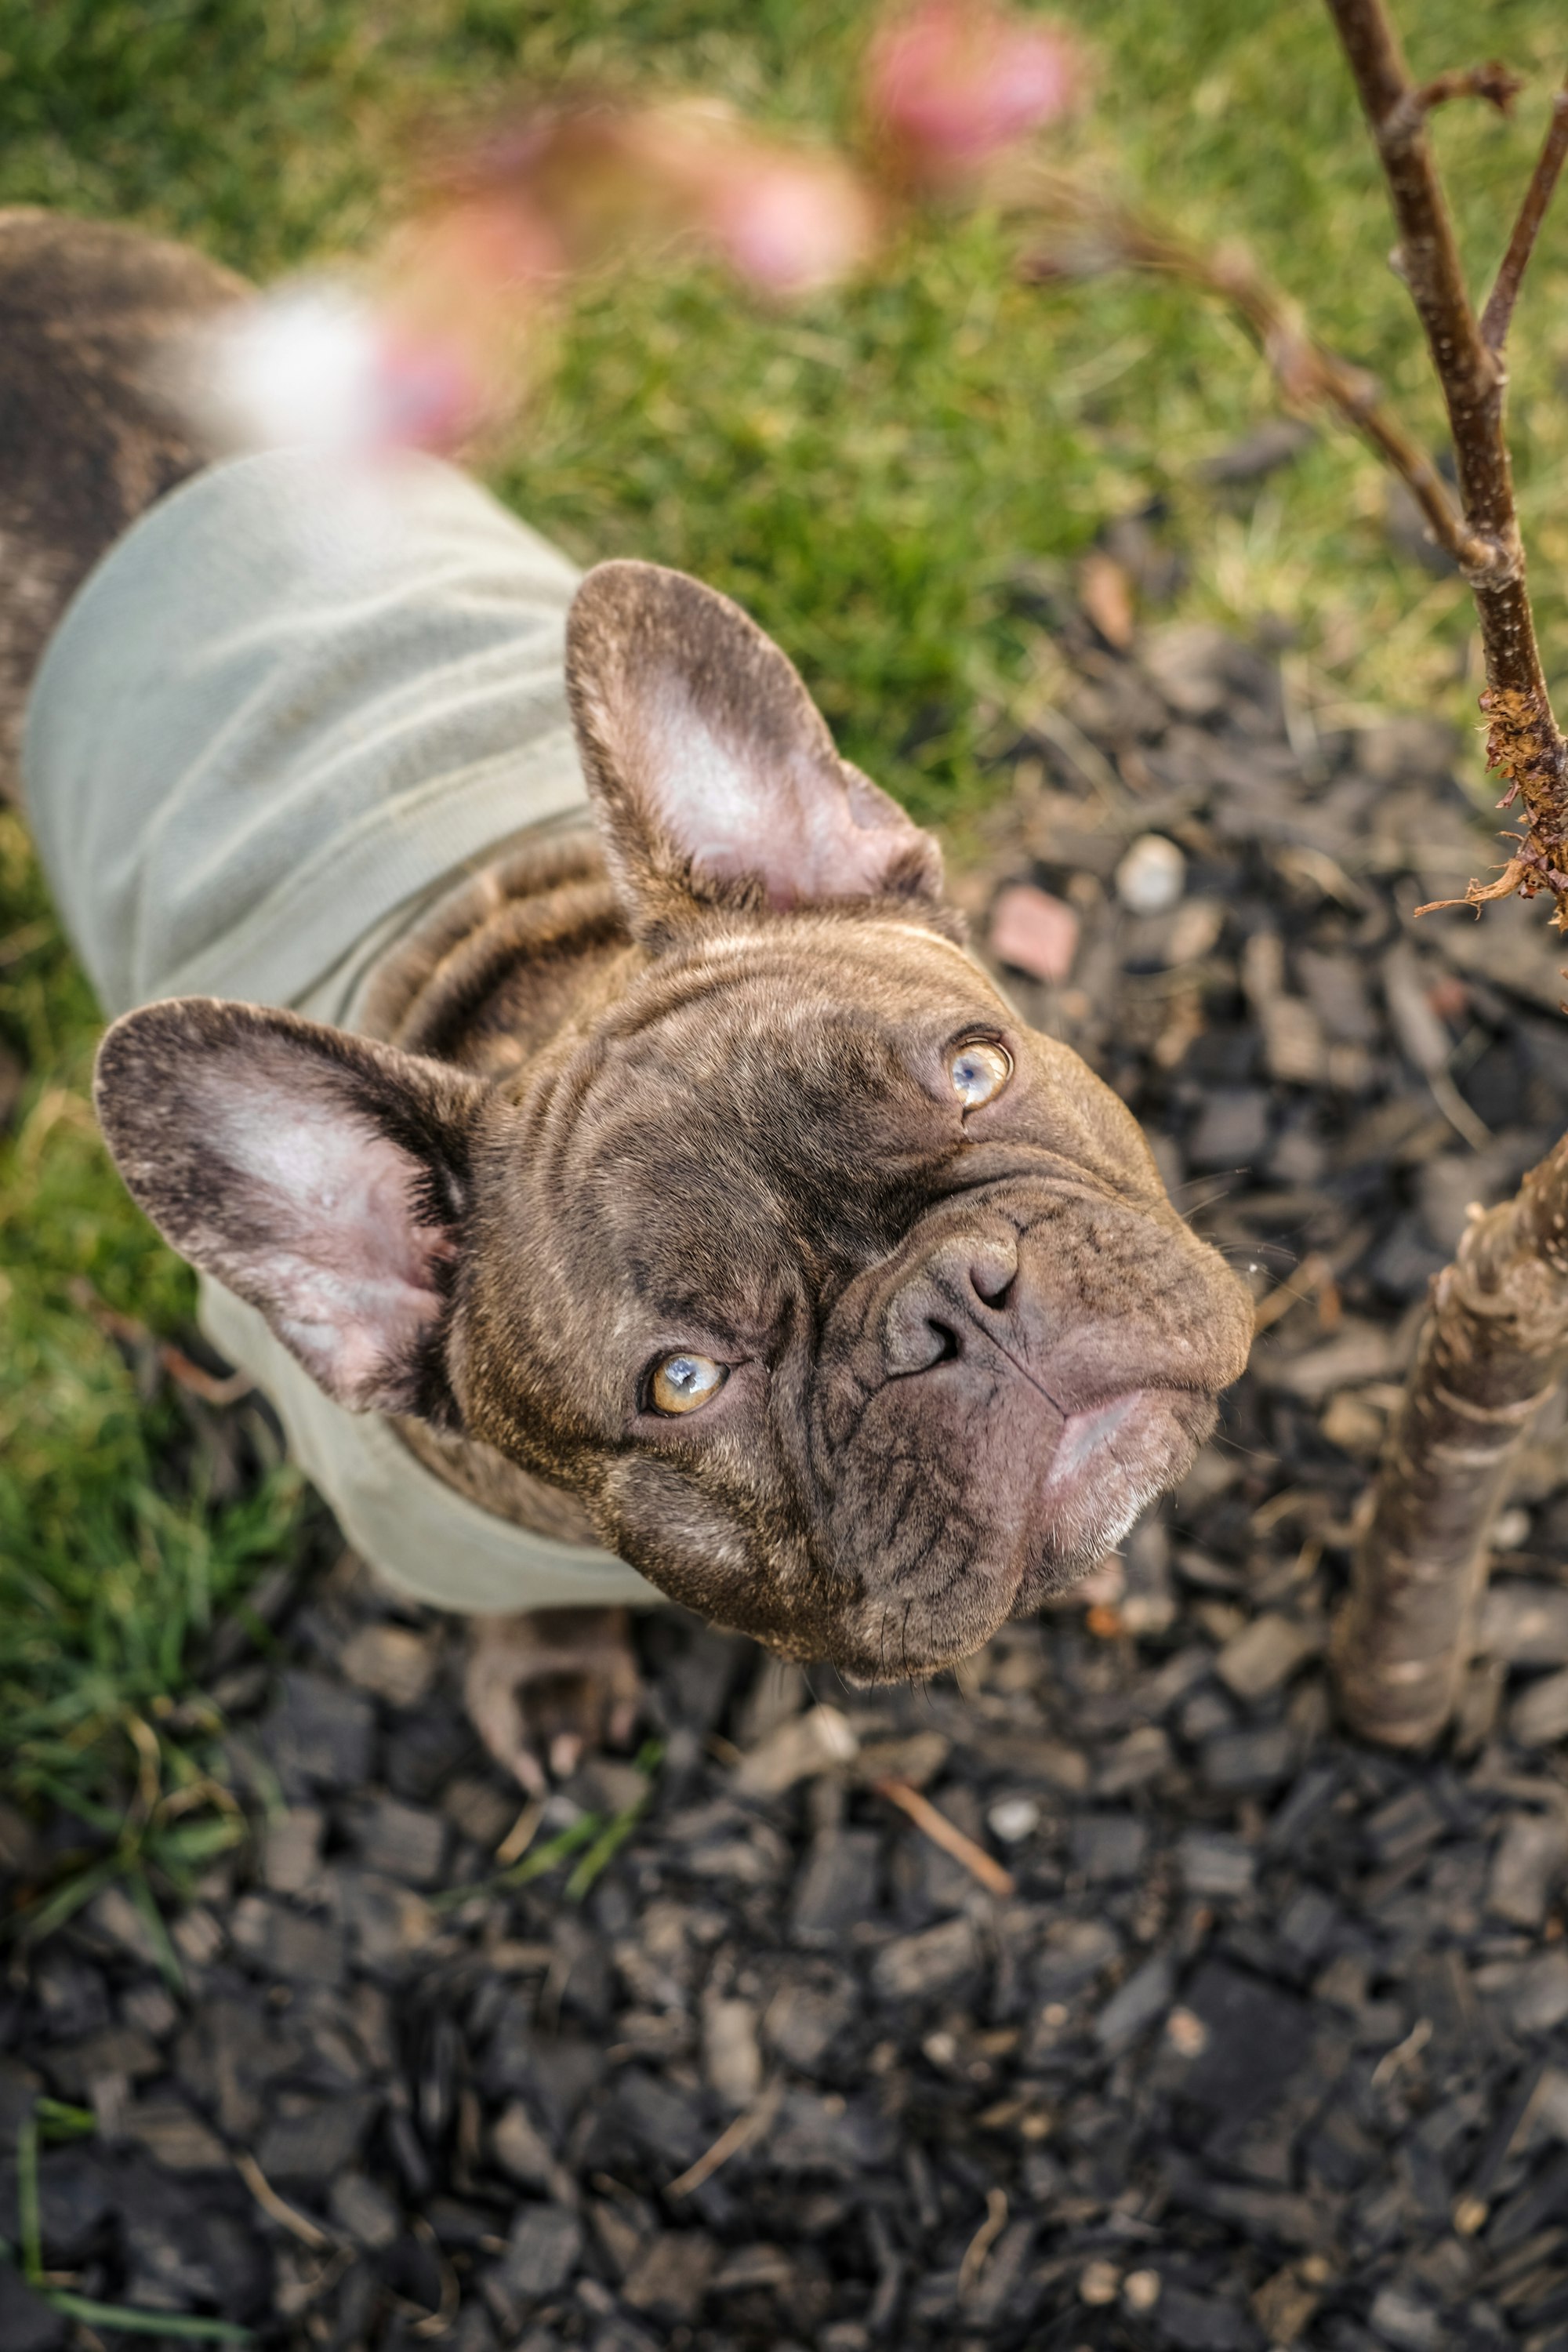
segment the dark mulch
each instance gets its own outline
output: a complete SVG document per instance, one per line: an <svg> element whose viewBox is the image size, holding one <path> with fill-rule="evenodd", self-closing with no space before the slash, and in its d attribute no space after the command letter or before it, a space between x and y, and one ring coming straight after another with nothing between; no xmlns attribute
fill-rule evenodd
<svg viewBox="0 0 1568 2352"><path fill-rule="evenodd" d="M442 1892L484 1877L517 1804L477 1755L458 1705L453 1629L387 1608L348 1561L296 1601L281 1670L229 1681L231 1776L265 1832L174 1926L187 1995L165 1990L138 1913L114 1893L17 1966L0 1999L0 2146L38 2093L97 2109L98 2135L42 2158L45 2254L81 2294L250 2322L269 2346L773 2352L921 2347L1394 2347L1568 2346L1568 1960L1561 1905L1568 1838L1568 1463L1559 1415L1529 1453L1457 1739L1428 1761L1375 1754L1335 1730L1321 1654L1350 1527L1425 1292L1475 1199L1497 1197L1568 1121L1568 1037L1543 926L1514 910L1411 921L1495 856L1450 775L1453 743L1419 717L1330 738L1289 707L1273 654L1187 629L1118 656L1068 611L1051 615L1079 684L1018 756L1018 787L973 898L1021 879L1070 906L1082 934L1065 980L1016 982L1031 1016L1083 1045L1143 1117L1200 1223L1249 1265L1270 1320L1252 1370L1182 1495L1138 1530L1096 1601L1010 1630L970 1671L922 1691L848 1695L670 1613L643 1630L664 1755L649 1811L578 1901L566 1872L443 1908ZM737 1765L815 1700L847 1711L860 1757L761 1797ZM872 1786L900 1773L1014 1874L1013 1895L989 1893ZM1183 847L1186 887L1166 912L1128 912L1113 878L1130 841L1156 831ZM626 1807L641 1785L622 1762L585 1771L538 1833ZM67 2333L0 2267L0 2343L27 2352ZM741 2118L731 2152L696 2187L671 2186ZM0 2231L15 2241L15 2168L0 2167Z"/></svg>

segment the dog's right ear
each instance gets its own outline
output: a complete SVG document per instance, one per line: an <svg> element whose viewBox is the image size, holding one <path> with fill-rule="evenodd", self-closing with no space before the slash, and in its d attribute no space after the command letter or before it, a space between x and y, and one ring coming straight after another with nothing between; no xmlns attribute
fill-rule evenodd
<svg viewBox="0 0 1568 2352"><path fill-rule="evenodd" d="M470 1147L485 1090L473 1079L447 1066L278 1011L203 998L153 1003L125 1015L108 1031L98 1057L94 1098L110 1149L132 1195L176 1251L252 1304L329 1395L351 1409L416 1412L439 1421L452 1412L440 1349L468 1193Z"/></svg>
<svg viewBox="0 0 1568 2352"><path fill-rule="evenodd" d="M624 909L634 934L653 944L705 908L743 905L785 910L807 905L877 898L936 903L942 880L940 847L887 794L838 755L826 724L785 655L735 603L686 574L644 562L612 561L588 572L572 606L567 633L567 684L580 751Z"/></svg>

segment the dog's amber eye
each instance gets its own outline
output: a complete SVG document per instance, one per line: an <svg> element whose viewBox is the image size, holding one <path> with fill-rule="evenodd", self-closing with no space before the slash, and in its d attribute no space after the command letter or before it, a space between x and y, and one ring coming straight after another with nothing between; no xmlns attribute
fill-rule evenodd
<svg viewBox="0 0 1568 2352"><path fill-rule="evenodd" d="M665 1415L683 1415L699 1410L719 1391L728 1376L727 1368L704 1356L686 1351L667 1356L654 1369L649 1392L654 1410Z"/></svg>
<svg viewBox="0 0 1568 2352"><path fill-rule="evenodd" d="M961 1047L949 1062L949 1074L955 1092L965 1109L984 1106L1000 1093L1012 1075L1013 1061L1005 1049L993 1042L975 1042Z"/></svg>

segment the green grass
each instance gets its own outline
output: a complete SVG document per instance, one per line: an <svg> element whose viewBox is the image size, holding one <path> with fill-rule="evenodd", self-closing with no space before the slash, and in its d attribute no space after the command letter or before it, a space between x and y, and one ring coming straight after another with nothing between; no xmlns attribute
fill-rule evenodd
<svg viewBox="0 0 1568 2352"><path fill-rule="evenodd" d="M1376 464L1335 432L1239 509L1194 489L1194 465L1276 408L1266 370L1230 320L1168 287L1114 279L1037 292L1017 285L998 225L980 217L890 255L868 283L771 317L696 268L598 287L564 331L560 366L495 473L501 492L580 557L633 551L691 568L740 594L797 656L850 752L926 815L957 823L986 793L986 762L1048 682L1049 666L1005 593L1019 565L1068 562L1110 517L1163 496L1193 564L1178 609L1248 630L1267 614L1295 630L1301 679L1331 719L1373 705L1439 707L1469 722L1476 688L1465 595L1389 554ZM260 277L368 243L398 199L430 125L562 74L714 89L773 123L844 129L865 12L821 0L0 0L0 197L142 221ZM240 1506L209 1493L214 1454L169 1381L143 1379L79 1305L83 1281L113 1310L173 1335L188 1322L191 1285L126 1203L91 1133L87 1091L96 1014L54 927L19 828L0 824L0 1028L30 1070L20 1118L0 1155L0 1773L23 1791L128 1803L154 1722L162 1786L196 1785L208 1759L158 1719L205 1620L299 1539L299 1503L286 1473ZM1338 346L1376 368L1419 431L1436 441L1439 416L1405 294L1383 264L1391 234L1371 157L1323 11L1307 0L1065 0L1100 53L1098 110L1075 143L1098 171L1202 238L1244 236ZM1497 52L1536 75L1514 124L1456 106L1436 125L1478 279L1499 253L1568 43L1553 0L1426 1L1405 4L1418 73ZM1514 409L1519 470L1549 671L1568 677L1568 523L1558 491L1568 456L1568 209L1545 236L1515 327Z"/></svg>

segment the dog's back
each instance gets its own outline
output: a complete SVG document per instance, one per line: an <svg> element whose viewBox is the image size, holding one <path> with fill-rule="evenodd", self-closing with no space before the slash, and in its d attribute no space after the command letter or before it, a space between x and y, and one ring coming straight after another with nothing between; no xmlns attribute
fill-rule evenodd
<svg viewBox="0 0 1568 2352"><path fill-rule="evenodd" d="M79 583L139 514L215 456L159 393L161 364L174 335L246 291L242 281L189 249L130 230L37 210L0 210L0 800L16 795L16 753L26 696L48 637Z"/></svg>

